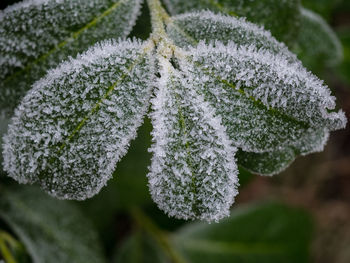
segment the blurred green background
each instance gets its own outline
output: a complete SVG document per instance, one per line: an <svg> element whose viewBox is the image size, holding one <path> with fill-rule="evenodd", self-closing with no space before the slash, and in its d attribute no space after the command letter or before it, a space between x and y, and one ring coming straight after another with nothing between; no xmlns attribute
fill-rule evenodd
<svg viewBox="0 0 350 263"><path fill-rule="evenodd" d="M86 246L99 255L94 259L90 257L91 262L275 262L291 262L346 263L350 261L350 128L332 133L324 152L298 158L285 172L273 177L261 177L242 170L240 174L240 192L232 209L232 215L218 224L208 224L196 222L188 222L169 218L152 202L147 185L147 168L150 163L150 154L146 151L150 144L151 123L146 119L128 153L118 165L113 178L97 196L83 202L53 200L38 189L27 186L21 186L5 176L0 176L0 255L9 252L16 262L65 262L64 256L58 254L46 255L39 250L53 251L57 246L79 258L73 250L85 251ZM329 85L338 102L349 118L350 108L350 0L302 0L303 6L320 14L332 27L341 41L344 53L344 57L341 63L335 66L327 66L314 58L307 63L309 68ZM150 32L150 23L147 8L144 4L142 15L139 19L132 35L146 40ZM87 224L87 230L92 232L91 236L85 238L83 229L78 231L76 226ZM0 1L1 9L17 1ZM33 257L34 252L46 259L39 261ZM77 215L69 209L78 210ZM80 234L82 242L79 246ZM40 200L46 200L44 205Z"/></svg>

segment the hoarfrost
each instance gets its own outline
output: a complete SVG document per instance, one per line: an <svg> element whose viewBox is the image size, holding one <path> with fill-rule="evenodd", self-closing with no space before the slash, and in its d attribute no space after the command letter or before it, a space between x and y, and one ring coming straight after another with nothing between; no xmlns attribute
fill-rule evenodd
<svg viewBox="0 0 350 263"><path fill-rule="evenodd" d="M57 68L50 71L46 77L35 83L32 90L26 95L16 111L4 140L3 150L4 160L4 168L13 178L22 183L38 183L52 195L59 198L82 199L92 196L98 192L111 176L116 164L125 153L131 140L136 134L136 129L140 125L148 107L150 97L152 73L149 65L153 63L143 49L148 48L136 41L107 41L95 46L76 58L63 63Z"/></svg>
<svg viewBox="0 0 350 263"><path fill-rule="evenodd" d="M289 44L293 43L297 36L298 30L300 25L299 21L300 15L300 0L216 0L203 0L199 1L177 0L164 0L164 3L167 5L168 9L172 15L182 14L184 13L208 9L217 12L223 13L232 16L237 16L246 17L251 22L264 26L267 30L271 31L273 36L279 40Z"/></svg>
<svg viewBox="0 0 350 263"><path fill-rule="evenodd" d="M225 44L232 42L239 46L250 45L254 45L257 49L262 48L268 50L273 53L283 53L292 62L296 62L297 58L293 53L289 51L285 44L279 42L273 37L269 31L264 30L264 28L255 24L249 22L244 18L238 18L221 14L216 14L210 11L198 11L200 12L187 13L172 17L167 26L167 32L172 39L178 46L186 48L187 46L191 45L195 46L200 40L204 40L207 44L217 40Z"/></svg>
<svg viewBox="0 0 350 263"><path fill-rule="evenodd" d="M227 215L237 193L238 182L236 161L258 173L269 175L280 171L289 165L296 156L322 150L331 131L346 127L346 118L342 111L335 112L335 100L323 82L306 70L285 45L278 42L265 30L244 20L204 11L168 18L157 2L151 2L154 34L146 45L137 41L107 41L97 45L78 57L62 64L36 83L16 110L3 144L4 166L9 175L22 183L38 183L55 197L81 200L95 195L111 176L117 163L124 154L152 101L153 144L150 150L153 154L148 180L152 198L165 213L178 218L217 221ZM8 72L1 72L0 77L10 76L18 68L27 68L28 60L39 57L37 42L25 35L26 31L40 37L43 32L49 36L44 48L50 53L43 63L31 64L27 73L37 77L58 61L94 41L115 32L110 29L126 28L125 34L133 23L139 8L140 0L91 1L91 8L103 11L109 4L126 6L115 12L121 17L123 10L133 10L119 20L111 16L101 18L107 20L84 34L85 27L72 36L68 28L82 25L88 21L89 11L81 17L77 14L61 28L49 29L70 13L54 16L48 15L59 5L70 1L33 1L5 10L0 16L0 21L7 17L23 20L28 8L39 14L44 8L48 19L44 32L38 26L29 26L40 22L28 20L9 41L11 45L7 48L5 38L0 39L0 66L8 68ZM11 80L0 95L0 99L4 102L15 84L22 88L33 80L25 77L18 81ZM0 32L12 31L12 26L6 23L0 25ZM20 46L13 45L20 34L24 36ZM71 8L75 11L80 1L74 1ZM49 51L53 43L58 45L58 50ZM60 45L66 45L67 52L60 51ZM21 52L27 55L20 59L16 56ZM153 87L155 95L150 99ZM82 0L81 4L90 5Z"/></svg>
<svg viewBox="0 0 350 263"><path fill-rule="evenodd" d="M151 149L153 154L151 167L148 175L150 188L153 199L159 207L171 216L186 219L200 219L210 221L216 221L229 214L229 208L232 203L237 192L236 188L238 184L237 169L234 156L236 148L232 146L226 134L225 128L221 125L221 119L215 115L214 110L197 91L190 81L188 81L187 76L179 72L164 58L159 58L161 76L157 84L156 96L152 100L152 110L151 117L154 128L152 134L154 143Z"/></svg>
<svg viewBox="0 0 350 263"><path fill-rule="evenodd" d="M196 47L186 51L189 63L182 63L180 68L188 74L193 84L201 89L205 97L216 110L223 120L223 124L227 127L227 132L234 145L246 151L259 152L274 151L286 147L291 147L299 153L307 153L320 150L328 137L328 131L336 130L345 127L346 119L343 112L329 112L335 108L335 101L328 88L316 77L305 70L299 62L291 63L284 54L275 54L263 49L257 49L253 46L238 46L231 42L225 45L218 41L207 46L203 41Z"/></svg>
<svg viewBox="0 0 350 263"><path fill-rule="evenodd" d="M18 103L20 99L35 81L43 77L48 69L56 67L62 60L66 60L70 56L75 56L80 52L87 50L93 44L102 40L119 37L124 37L129 34L139 12L142 0L78 0L74 1L66 0L28 0L11 6L0 12L0 111L5 111L11 114L13 109Z"/></svg>

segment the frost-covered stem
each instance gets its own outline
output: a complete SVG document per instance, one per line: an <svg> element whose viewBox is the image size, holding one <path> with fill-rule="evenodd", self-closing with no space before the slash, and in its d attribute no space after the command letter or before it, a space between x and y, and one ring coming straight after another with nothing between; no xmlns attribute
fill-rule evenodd
<svg viewBox="0 0 350 263"><path fill-rule="evenodd" d="M164 26L164 20L169 18L167 17L169 17L159 0L147 0L147 1L151 16L151 21L153 32L153 37L156 42L160 41L162 38L166 36L166 34Z"/></svg>
<svg viewBox="0 0 350 263"><path fill-rule="evenodd" d="M169 257L171 260L171 262L178 263L188 263L182 257L171 245L167 235L152 222L140 209L135 208L131 210L131 214L136 223L143 229L152 236Z"/></svg>

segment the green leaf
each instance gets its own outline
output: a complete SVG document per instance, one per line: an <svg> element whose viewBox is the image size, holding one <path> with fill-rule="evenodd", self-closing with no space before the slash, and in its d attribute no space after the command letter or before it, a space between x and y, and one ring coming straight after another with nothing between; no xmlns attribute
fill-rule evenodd
<svg viewBox="0 0 350 263"><path fill-rule="evenodd" d="M236 155L237 161L238 164L244 167L251 172L256 173L262 175L271 175L276 174L286 169L294 160L296 156L295 152L291 149L285 149L285 150L266 152L260 153L250 152L246 152L239 150Z"/></svg>
<svg viewBox="0 0 350 263"><path fill-rule="evenodd" d="M210 45L201 44L185 52L189 62L179 65L189 78L189 82L194 84L201 92L222 119L222 123L226 127L228 136L236 147L248 152L263 152L274 151L289 147L302 154L323 150L322 149L328 137L328 131L345 127L346 119L343 112L330 112L335 106L334 97L330 96L330 91L323 83L304 69L299 62L290 63L287 57L282 54L273 54L268 51L249 46L240 47L231 42L227 45L217 42Z"/></svg>
<svg viewBox="0 0 350 263"><path fill-rule="evenodd" d="M213 109L197 91L197 88L188 82L185 75L175 69L171 63L159 56L160 73L161 77L158 82L156 96L152 101L153 109L151 116L154 129L152 133L154 143L151 148L153 155L148 179L152 197L159 207L170 216L183 219L200 219L209 221L218 220L227 215L236 194L237 178L237 168L234 161L235 148L231 146L224 129L220 123L220 119L213 114Z"/></svg>
<svg viewBox="0 0 350 263"><path fill-rule="evenodd" d="M93 222L99 232L103 234L103 239L107 239L109 244L115 237L115 233L109 230L115 223L115 217L117 213L124 213L130 210L130 207L139 206L146 207L155 206L151 198L147 184L147 179L146 175L150 164L150 154L147 150L151 144L151 128L150 121L146 118L145 123L138 129L138 133L136 139L132 141L128 152L117 165L117 169L113 172L113 177L99 194L90 199L78 203L83 210Z"/></svg>
<svg viewBox="0 0 350 263"><path fill-rule="evenodd" d="M312 225L309 216L302 211L279 204L266 204L262 205L253 205L243 208L236 208L229 218L223 219L220 223L216 224L193 223L187 225L174 236L174 241L177 247L187 258L189 262L193 263L218 262L240 262L251 263L256 262L263 263L286 262L284 263L308 262L308 252L311 235Z"/></svg>
<svg viewBox="0 0 350 263"><path fill-rule="evenodd" d="M48 263L52 262L69 263L73 262L78 263L92 262L101 263L105 261L99 242L98 238L90 223L75 207L68 203L51 198L32 187L27 186L24 188L16 188L2 189L0 196L0 217L14 232L24 244L34 263Z"/></svg>
<svg viewBox="0 0 350 263"><path fill-rule="evenodd" d="M111 177L117 163L126 152L130 142L136 135L136 130L141 124L148 108L152 84L152 71L150 67L151 62L148 51L152 46L134 41L107 41L95 46L82 55L63 63L57 68L49 72L47 76L36 83L33 88L25 97L12 118L7 135L4 138L4 168L10 176L22 183L37 183L52 195L61 198L77 199L81 200L92 196L98 192Z"/></svg>
<svg viewBox="0 0 350 263"><path fill-rule="evenodd" d="M19 262L24 263L28 263L30 262L30 258L23 245L14 237L12 233L11 234L6 231L3 231L0 226L0 254L5 261L5 262L10 263L14 263ZM3 226L3 221L2 224Z"/></svg>
<svg viewBox="0 0 350 263"><path fill-rule="evenodd" d="M346 4L349 1L345 0L302 0L302 5L308 9L314 11L314 12L319 14L328 21L335 13L334 11L340 10L344 10L344 6L346 9Z"/></svg>
<svg viewBox="0 0 350 263"><path fill-rule="evenodd" d="M183 48L187 48L189 45L196 46L200 41L204 41L208 44L216 41L220 41L225 44L234 41L236 45L240 46L253 45L259 49L265 49L276 54L282 53L289 58L290 62L295 62L297 59L295 55L289 51L285 44L279 42L267 31L255 24L248 22L242 18L237 18L220 14L216 14L210 11L197 11L199 12L188 13L172 17L167 20L167 33L175 44Z"/></svg>
<svg viewBox="0 0 350 263"><path fill-rule="evenodd" d="M198 1L176 0L164 0L169 10L172 15L198 10L206 9L227 14L234 16L238 15L239 16L246 17L249 21L263 26L268 30L279 40L291 45L294 41L297 35L299 27L300 11L300 0L294 0L285 1L277 0L204 0Z"/></svg>
<svg viewBox="0 0 350 263"><path fill-rule="evenodd" d="M255 173L262 174L275 174L286 168L295 158L299 154L304 154L321 150L328 136L328 132L321 128L309 129L309 125L299 122L294 118L290 118L280 110L273 107L246 94L243 89L236 89L236 84L224 80L214 72L210 73L202 68L201 73L206 75L204 84L206 97L217 110L224 120L230 138L234 140L236 146L243 148L238 156L238 164ZM245 49L248 45L252 49L269 51L275 58L282 57L287 62L298 66L299 62L294 54L289 51L285 45L275 40L270 33L249 22L239 19L223 15L217 15L209 11L201 11L177 16L167 19L167 32L175 44L188 50L190 46L196 47L201 40L210 45L218 40L227 45L233 40L237 49ZM191 71L194 75L193 82L197 81L198 72ZM231 68L229 62L226 66L228 76ZM280 97L283 92L277 91ZM285 98L286 105L288 102L289 98ZM212 66L218 62L213 60ZM304 73L304 79L308 75ZM262 124L256 125L256 121ZM271 143L266 144L267 140ZM280 129L283 125L284 129Z"/></svg>
<svg viewBox="0 0 350 263"><path fill-rule="evenodd" d="M127 238L119 249L116 254L113 262L118 263L120 262L125 263L170 263L169 259L165 255L165 254L155 242L149 237L145 233L138 231Z"/></svg>
<svg viewBox="0 0 350 263"><path fill-rule="evenodd" d="M338 66L337 70L340 78L349 85L350 85L350 28L344 28L338 32L339 37L341 41L342 45L344 49L344 59L342 63Z"/></svg>
<svg viewBox="0 0 350 263"><path fill-rule="evenodd" d="M335 33L323 18L317 14L302 7L302 26L298 38L296 52L306 67L314 71L320 70L324 65L333 66L339 63L343 57L343 51L341 43Z"/></svg>
<svg viewBox="0 0 350 263"><path fill-rule="evenodd" d="M89 1L81 0L72 1L68 0L57 1L53 0L41 0L39 1L27 1L11 6L0 12L0 110L10 114L21 98L34 82L42 77L48 69L56 67L62 60L66 60L69 56L75 56L100 40L128 36L139 12L141 0L93 0Z"/></svg>
<svg viewBox="0 0 350 263"><path fill-rule="evenodd" d="M7 131L8 126L10 119L3 115L0 115L0 152L1 150L0 159L0 171L4 170L3 169L3 164L2 166L3 161L2 148L3 136Z"/></svg>

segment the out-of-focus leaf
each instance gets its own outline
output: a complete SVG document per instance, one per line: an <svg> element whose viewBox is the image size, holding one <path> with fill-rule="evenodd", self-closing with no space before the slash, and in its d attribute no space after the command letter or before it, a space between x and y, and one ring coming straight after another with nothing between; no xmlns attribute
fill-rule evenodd
<svg viewBox="0 0 350 263"><path fill-rule="evenodd" d="M0 200L0 217L14 232L24 244L34 263L73 263L84 263L89 262L100 263L105 262L97 235L89 221L78 211L76 207L66 202L54 199L41 192L37 189L32 187L27 186L5 189L1 189Z"/></svg>
<svg viewBox="0 0 350 263"><path fill-rule="evenodd" d="M0 254L4 259L6 263L31 263L30 258L24 246L14 237L9 233L5 231L3 231L0 226Z"/></svg>
<svg viewBox="0 0 350 263"><path fill-rule="evenodd" d="M255 205L244 208L236 208L229 218L223 220L217 224L194 223L190 224L179 230L174 239L176 246L187 258L189 263L200 263L213 262L220 263L225 262L264 263L285 262L283 263L308 262L308 251L311 235L312 225L309 217L305 212L279 204L265 204L263 205Z"/></svg>
<svg viewBox="0 0 350 263"><path fill-rule="evenodd" d="M250 205L245 207L236 207L231 216L216 224L197 223L189 223L179 230L168 235L153 224L145 223L142 227L145 233L137 232L131 235L118 250L116 262L127 262L144 263L153 258L153 262L169 262L168 254L165 253L165 248L158 243L165 239L170 248L178 257L179 262L188 263L202 263L211 262L220 263L224 262L265 263L283 263L308 262L309 244L311 239L312 223L309 216L302 210L275 203ZM162 237L157 235L166 235Z"/></svg>
<svg viewBox="0 0 350 263"><path fill-rule="evenodd" d="M113 262L118 263L170 263L169 259L165 255L158 245L148 236L144 232L138 231L127 238L119 249L118 249Z"/></svg>
<svg viewBox="0 0 350 263"><path fill-rule="evenodd" d="M344 58L342 63L341 63L337 69L339 74L340 74L341 79L346 82L350 85L350 29L343 29L338 32L338 34L342 44L344 52Z"/></svg>
<svg viewBox="0 0 350 263"><path fill-rule="evenodd" d="M340 42L335 33L323 18L310 10L302 8L301 15L302 13L302 25L299 34L296 48L296 52L306 67L316 72L323 68L325 66L333 66L339 63L343 57L343 50Z"/></svg>
<svg viewBox="0 0 350 263"><path fill-rule="evenodd" d="M302 0L302 5L311 10L319 14L323 17L328 20L330 17L335 8L340 5L343 0ZM349 0L344 0L347 1Z"/></svg>
<svg viewBox="0 0 350 263"><path fill-rule="evenodd" d="M177 0L163 0L172 15L183 13L190 11L208 9L216 12L220 12L235 16L235 15L246 17L250 21L257 24L262 25L268 30L270 30L275 37L279 40L289 44L293 43L297 34L299 28L300 10L300 0L294 0L283 1L279 0L203 0L199 1Z"/></svg>

